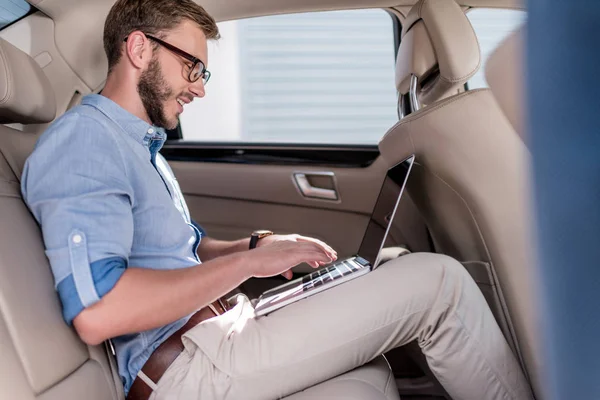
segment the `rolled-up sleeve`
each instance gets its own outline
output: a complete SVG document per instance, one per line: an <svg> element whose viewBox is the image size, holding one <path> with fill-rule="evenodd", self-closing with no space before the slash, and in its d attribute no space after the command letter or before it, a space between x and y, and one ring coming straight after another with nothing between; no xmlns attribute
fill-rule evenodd
<svg viewBox="0 0 600 400"><path fill-rule="evenodd" d="M69 324L86 307L93 305L112 289L126 269L133 238L133 217L132 213L133 193L122 156L116 142L100 123L88 116L74 115L59 120L42 137L26 164L22 179L22 190L25 201L41 227L47 254L55 280L55 285L62 303L64 320Z"/></svg>
<svg viewBox="0 0 600 400"><path fill-rule="evenodd" d="M193 220L192 218L191 223L198 231L200 235L200 239L206 237L206 232L202 226L198 224L195 220Z"/></svg>

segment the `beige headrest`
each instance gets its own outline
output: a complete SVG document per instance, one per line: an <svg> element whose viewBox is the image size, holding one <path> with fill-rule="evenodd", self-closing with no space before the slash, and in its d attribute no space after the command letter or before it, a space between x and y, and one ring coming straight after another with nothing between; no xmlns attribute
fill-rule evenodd
<svg viewBox="0 0 600 400"><path fill-rule="evenodd" d="M48 79L37 63L28 55L4 40L0 38L0 124L19 123L25 124L50 122L55 118L56 110L56 104L54 92Z"/></svg>
<svg viewBox="0 0 600 400"><path fill-rule="evenodd" d="M455 87L463 85L477 72L480 66L480 54L479 45L474 31L468 19L458 4L453 0L421 0L412 8L403 24L403 28L396 66L396 85L399 93L404 94L408 93L412 74L416 75L424 86L421 90L422 100L427 103L437 100L443 95Z"/></svg>
<svg viewBox="0 0 600 400"><path fill-rule="evenodd" d="M499 105L517 133L523 137L525 134L525 93L523 89L525 67L524 62L524 49L523 44L525 36L525 26L509 36L492 54L487 60L485 73L488 84L494 95Z"/></svg>

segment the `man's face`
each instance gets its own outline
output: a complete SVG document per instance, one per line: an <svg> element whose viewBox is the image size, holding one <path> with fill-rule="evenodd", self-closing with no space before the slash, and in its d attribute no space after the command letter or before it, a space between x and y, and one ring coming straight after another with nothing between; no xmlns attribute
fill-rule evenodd
<svg viewBox="0 0 600 400"><path fill-rule="evenodd" d="M139 80L137 89L148 116L153 125L169 129L175 128L178 123L178 118L184 108L180 103L189 103L196 97L203 97L205 93L202 79L192 83L188 79L188 75L191 65L186 59L158 45L148 66L142 73ZM207 41L203 31L190 21L184 21L177 28L169 32L162 40L198 58L207 65Z"/></svg>

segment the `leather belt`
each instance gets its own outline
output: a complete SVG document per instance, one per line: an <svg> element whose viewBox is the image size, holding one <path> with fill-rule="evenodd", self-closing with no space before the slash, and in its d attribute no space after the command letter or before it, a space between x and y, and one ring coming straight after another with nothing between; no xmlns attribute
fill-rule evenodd
<svg viewBox="0 0 600 400"><path fill-rule="evenodd" d="M142 368L141 372L155 384L158 382L168 368L180 354L184 348L181 338L183 334L204 320L212 318L225 312L229 309L227 303L224 299L219 299L208 306L203 308L198 311L187 321L185 325L165 340L151 355ZM127 396L127 400L148 400L154 390L138 374L133 383Z"/></svg>

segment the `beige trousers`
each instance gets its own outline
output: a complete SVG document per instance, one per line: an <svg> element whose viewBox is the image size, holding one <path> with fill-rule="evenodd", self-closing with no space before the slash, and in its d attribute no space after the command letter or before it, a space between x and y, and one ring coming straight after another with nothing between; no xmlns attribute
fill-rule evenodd
<svg viewBox="0 0 600 400"><path fill-rule="evenodd" d="M460 263L448 257L434 254L418 253L392 260L369 274L283 308L265 317L255 319L251 305L246 299L224 315L205 321L183 335L185 350L165 373L151 399L253 400L277 399L332 378L366 363L392 348L417 340L432 370L454 400L484 400L488 399L521 400L532 399L531 392L520 367L508 346L479 289Z"/></svg>

